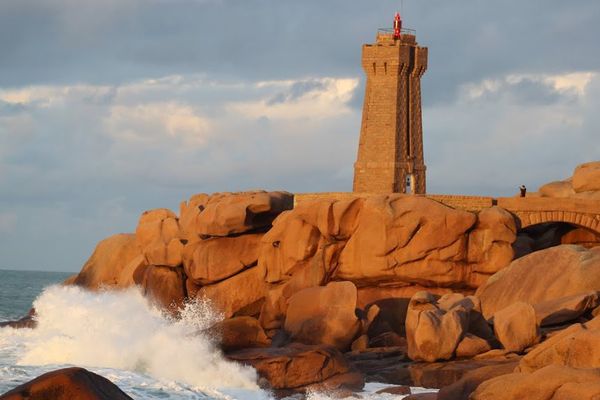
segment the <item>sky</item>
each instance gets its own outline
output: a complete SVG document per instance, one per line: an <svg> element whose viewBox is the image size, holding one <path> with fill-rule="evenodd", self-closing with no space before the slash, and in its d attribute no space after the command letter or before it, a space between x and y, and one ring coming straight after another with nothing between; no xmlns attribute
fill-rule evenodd
<svg viewBox="0 0 600 400"><path fill-rule="evenodd" d="M422 81L424 139L428 192L501 196L513 196L521 183L534 190L544 183L569 177L577 164L600 159L600 2L588 0L506 0L493 2L477 0L120 0L1 0L0 5L0 269L79 271L98 241L114 233L134 231L140 214L147 209L166 207L178 211L180 203L194 194L254 189L285 190L292 192L351 191L364 91L364 76L360 64L361 44L373 42L378 27L390 27L395 11L402 11L405 27L416 29L418 43L429 48L429 68Z"/></svg>

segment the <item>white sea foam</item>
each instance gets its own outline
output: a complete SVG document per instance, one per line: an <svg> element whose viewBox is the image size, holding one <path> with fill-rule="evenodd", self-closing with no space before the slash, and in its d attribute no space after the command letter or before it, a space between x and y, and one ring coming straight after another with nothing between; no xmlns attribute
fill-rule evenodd
<svg viewBox="0 0 600 400"><path fill-rule="evenodd" d="M151 306L138 290L90 292L74 287L53 286L46 289L34 302L37 313L38 327L33 330L8 330L0 335L0 343L11 341L11 348L15 349L16 366L72 365L118 369L143 374L164 382L176 382L215 395L215 390L236 389L261 393L256 383L257 377L254 369L225 360L210 340L198 331L214 322L215 316L206 305L201 303L189 304L183 312L183 318L173 321Z"/></svg>

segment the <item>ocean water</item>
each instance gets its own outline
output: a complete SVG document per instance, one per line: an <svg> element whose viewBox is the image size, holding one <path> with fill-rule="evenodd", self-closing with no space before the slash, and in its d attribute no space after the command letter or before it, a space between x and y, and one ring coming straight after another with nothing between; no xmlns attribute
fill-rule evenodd
<svg viewBox="0 0 600 400"><path fill-rule="evenodd" d="M200 302L188 304L182 313L182 318L173 320L155 308L134 288L121 291L104 291L92 293L75 287L58 286L69 274L46 272L28 272L0 270L0 321L16 319L26 314L32 305L37 309L37 329L0 328L0 394L51 370L71 366L81 366L108 378L135 399L220 399L263 400L272 399L272 394L258 387L256 371L250 367L228 361L219 353L213 338L197 333L221 318L207 304ZM369 383L360 397L372 400L403 397L374 393L387 384ZM330 398L326 393L314 393L308 396L313 400Z"/></svg>

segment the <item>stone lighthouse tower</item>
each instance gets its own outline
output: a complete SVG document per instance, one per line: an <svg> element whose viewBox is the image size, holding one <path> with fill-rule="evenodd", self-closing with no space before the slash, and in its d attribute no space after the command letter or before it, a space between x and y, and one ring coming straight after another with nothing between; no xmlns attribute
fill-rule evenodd
<svg viewBox="0 0 600 400"><path fill-rule="evenodd" d="M353 192L388 193L392 192L421 194L426 192L426 167L424 161L423 152L420 80L427 67L428 49L417 45L415 31L402 29L400 17L397 13L393 30L379 29L375 43L362 45L362 65L367 77L358 155L355 165Z"/></svg>

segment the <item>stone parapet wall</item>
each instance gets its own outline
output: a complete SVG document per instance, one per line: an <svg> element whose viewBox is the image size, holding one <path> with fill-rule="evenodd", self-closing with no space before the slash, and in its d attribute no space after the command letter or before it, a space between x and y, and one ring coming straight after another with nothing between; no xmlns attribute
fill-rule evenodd
<svg viewBox="0 0 600 400"><path fill-rule="evenodd" d="M485 208L491 207L495 204L495 200L491 197L479 196L449 195L441 195L414 195L426 197L439 202L453 208L477 212ZM294 195L294 205L305 202L328 199L339 200L350 200L356 198L366 198L382 194L368 193L340 192L323 192L321 193L300 193Z"/></svg>

